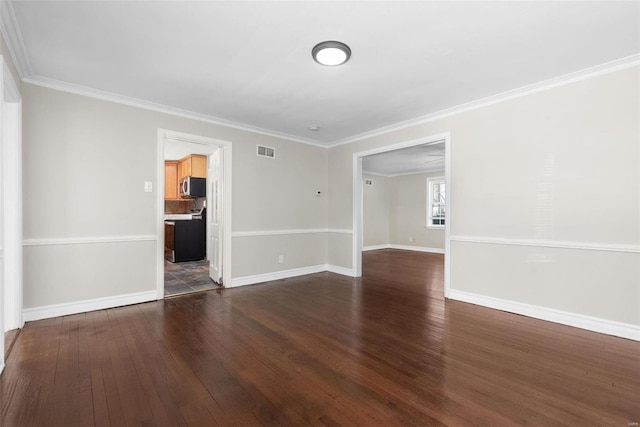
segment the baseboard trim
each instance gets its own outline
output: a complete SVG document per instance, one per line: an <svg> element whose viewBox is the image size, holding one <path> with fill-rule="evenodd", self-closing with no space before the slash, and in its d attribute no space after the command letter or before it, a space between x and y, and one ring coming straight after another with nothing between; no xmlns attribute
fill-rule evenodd
<svg viewBox="0 0 640 427"><path fill-rule="evenodd" d="M32 321L80 313L117 307L145 302L154 301L157 299L157 290L149 291L114 296L74 302L50 305L31 308L27 308L23 310L23 317L25 321Z"/></svg>
<svg viewBox="0 0 640 427"><path fill-rule="evenodd" d="M448 298L517 314L596 332L633 340L640 341L640 326L575 313L539 306L492 297L456 290L450 290Z"/></svg>
<svg viewBox="0 0 640 427"><path fill-rule="evenodd" d="M445 250L444 249L427 247L415 246L406 245L388 244L384 244L380 245L376 245L366 246L362 248L363 252L376 250L389 249L407 250L411 251L426 252L431 253L444 254Z"/></svg>
<svg viewBox="0 0 640 427"><path fill-rule="evenodd" d="M312 266L292 269L254 275L234 278L232 278L232 285L229 287L236 287L249 285L293 277L326 271L327 269L326 265L316 265Z"/></svg>
<svg viewBox="0 0 640 427"><path fill-rule="evenodd" d="M87 300L29 308L23 309L23 315L24 321L33 321L105 309L157 300L157 290ZM232 279L232 284L229 288L277 280L328 271L335 273L353 277L353 273L351 269L331 265L324 264L319 265L242 277Z"/></svg>
<svg viewBox="0 0 640 427"><path fill-rule="evenodd" d="M378 245L364 246L362 249L363 252L370 251L386 249L390 248L390 245L388 244L381 244L383 245Z"/></svg>
<svg viewBox="0 0 640 427"><path fill-rule="evenodd" d="M391 249L407 250L411 251L426 252L431 253L444 254L445 250L440 248L424 247L416 246L402 245L390 244L388 247Z"/></svg>
<svg viewBox="0 0 640 427"><path fill-rule="evenodd" d="M229 288L237 287L278 280L327 271L351 277L353 277L353 270L343 267L325 264L322 265L318 265L293 269L279 271L235 278L232 279L232 284Z"/></svg>
<svg viewBox="0 0 640 427"><path fill-rule="evenodd" d="M354 269L339 266L331 265L327 265L326 268L327 271L338 274L351 277L355 277L353 270Z"/></svg>

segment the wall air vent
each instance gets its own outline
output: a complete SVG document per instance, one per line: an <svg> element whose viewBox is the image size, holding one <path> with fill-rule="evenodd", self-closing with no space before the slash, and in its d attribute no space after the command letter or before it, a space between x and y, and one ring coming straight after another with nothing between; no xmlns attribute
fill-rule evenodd
<svg viewBox="0 0 640 427"><path fill-rule="evenodd" d="M271 147L261 146L263 145L258 145L257 148L257 155L261 157L274 158L275 158L275 149Z"/></svg>

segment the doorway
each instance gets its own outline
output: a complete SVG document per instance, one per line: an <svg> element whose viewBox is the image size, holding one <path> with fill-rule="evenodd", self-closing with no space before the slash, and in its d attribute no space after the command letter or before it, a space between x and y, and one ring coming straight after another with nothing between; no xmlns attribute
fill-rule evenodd
<svg viewBox="0 0 640 427"><path fill-rule="evenodd" d="M444 183L447 189L446 205L444 209L445 215L444 222L445 226L444 235L444 295L448 298L450 279L450 206L450 158L450 137L449 132L428 137L359 152L353 154L353 228L352 251L352 264L354 276L362 277L362 254L364 239L364 200L363 159L369 156L375 156L385 153L397 152L404 149L410 149L416 147L427 147L437 144L443 144L445 156L444 167Z"/></svg>
<svg viewBox="0 0 640 427"><path fill-rule="evenodd" d="M157 299L164 297L217 288L231 281L231 142L211 138L160 129L158 135L158 243ZM190 177L188 183L184 183L178 172L174 178L171 171L167 174L167 182L184 190L189 187L188 194L181 194L179 190L165 192L165 169L174 163L181 175Z"/></svg>

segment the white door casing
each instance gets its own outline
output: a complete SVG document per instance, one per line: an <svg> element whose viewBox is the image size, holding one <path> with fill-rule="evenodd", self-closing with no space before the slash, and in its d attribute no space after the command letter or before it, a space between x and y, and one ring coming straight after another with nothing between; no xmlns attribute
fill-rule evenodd
<svg viewBox="0 0 640 427"><path fill-rule="evenodd" d="M210 240L208 245L209 273L211 279L218 284L223 284L223 275L222 271L223 261L222 238L223 230L222 222L225 203L224 186L224 166L222 156L222 149L219 148L215 153L209 156L208 182L210 194L210 202L207 210L208 224L208 233Z"/></svg>
<svg viewBox="0 0 640 427"><path fill-rule="evenodd" d="M158 132L156 190L157 188L157 256L156 281L157 299L164 299L164 151L165 141L174 141L205 145L212 147L219 147L220 159L224 167L221 172L223 177L221 185L221 192L228 202L222 211L220 220L221 228L220 239L221 243L222 269L222 283L231 283L231 264L232 242L231 238L232 216L231 196L232 182L232 142L158 128Z"/></svg>
<svg viewBox="0 0 640 427"><path fill-rule="evenodd" d="M1 117L2 159L2 190L3 195L2 214L3 219L2 224L3 229L2 236L3 261L4 307L4 326L3 331L22 328L24 323L22 314L23 306L23 253L22 170L22 107L21 96L7 65L3 59L2 64L3 97Z"/></svg>
<svg viewBox="0 0 640 427"><path fill-rule="evenodd" d="M20 92L2 55L0 55L0 93L2 93L2 101L0 105L0 331L2 335L0 339L0 373L4 367L4 332L23 327L23 261L22 206L22 102Z"/></svg>

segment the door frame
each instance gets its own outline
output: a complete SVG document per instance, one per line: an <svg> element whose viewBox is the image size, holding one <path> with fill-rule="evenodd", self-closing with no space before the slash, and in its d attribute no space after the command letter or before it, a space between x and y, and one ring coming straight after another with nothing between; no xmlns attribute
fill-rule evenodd
<svg viewBox="0 0 640 427"><path fill-rule="evenodd" d="M215 201L210 179L215 174L212 174L212 157L222 149L220 147L213 153L207 154L207 209L205 221L206 221L206 250L207 258L209 261L209 276L211 279L211 265L213 261L214 246L212 243L212 229L211 225L214 212ZM220 193L221 200L224 200L224 187ZM221 160L223 171L224 174L224 156ZM224 231L219 231L219 234L223 236L225 235ZM219 221L224 224L224 218L219 218ZM220 250L224 264L224 253ZM220 264L219 268L222 268L224 274L224 266ZM222 277L218 280L224 283L224 279ZM222 211L224 215L224 204L222 204ZM223 243L221 238L220 244Z"/></svg>
<svg viewBox="0 0 640 427"><path fill-rule="evenodd" d="M450 132L447 132L426 137L353 153L353 201L352 260L352 272L354 277L362 277L363 221L363 191L362 158L371 155L422 145L440 143L445 143L445 183L447 195L446 200L445 225L445 250L444 283L444 296L448 297L450 293L450 250L451 210L451 161Z"/></svg>
<svg viewBox="0 0 640 427"><path fill-rule="evenodd" d="M22 191L22 100L20 92L10 71L4 56L0 55L0 93L2 97L0 101L0 181L0 234L0 374L4 368L4 333L9 330L18 329L24 327L23 310L23 238Z"/></svg>
<svg viewBox="0 0 640 427"><path fill-rule="evenodd" d="M223 152L223 201L222 230L223 284L227 285L231 283L231 268L232 240L231 236L232 224L232 143L229 141L158 128L157 158L157 271L156 275L157 291L157 299L164 299L164 175L164 152L165 140L179 141L220 147Z"/></svg>

